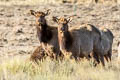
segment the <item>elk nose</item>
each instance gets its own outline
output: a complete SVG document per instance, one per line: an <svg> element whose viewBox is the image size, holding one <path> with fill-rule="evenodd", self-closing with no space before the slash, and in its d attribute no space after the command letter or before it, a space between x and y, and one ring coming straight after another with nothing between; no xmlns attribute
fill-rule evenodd
<svg viewBox="0 0 120 80"><path fill-rule="evenodd" d="M65 30L62 26L61 31L65 31Z"/></svg>
<svg viewBox="0 0 120 80"><path fill-rule="evenodd" d="M41 23L43 21L40 19L38 19L38 22Z"/></svg>

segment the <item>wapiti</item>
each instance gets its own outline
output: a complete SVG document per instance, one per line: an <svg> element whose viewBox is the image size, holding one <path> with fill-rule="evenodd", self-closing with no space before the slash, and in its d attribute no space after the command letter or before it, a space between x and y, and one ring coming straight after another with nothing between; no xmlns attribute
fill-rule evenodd
<svg viewBox="0 0 120 80"><path fill-rule="evenodd" d="M50 14L50 10L48 10L44 12L38 11L30 10L31 15L35 16L36 20L36 25L37 33L40 43L41 46L42 44L42 47L46 52L48 56L54 56L54 57L58 56L60 50L59 49L58 40L57 35L58 31L57 33L57 28L53 26L50 26L48 25L45 17ZM52 53L48 50L51 50L52 48L54 53Z"/></svg>
<svg viewBox="0 0 120 80"><path fill-rule="evenodd" d="M44 49L43 49L41 45L37 47L34 51L30 57L30 60L34 62L36 62L44 60L46 57L46 53Z"/></svg>
<svg viewBox="0 0 120 80"><path fill-rule="evenodd" d="M114 37L112 32L110 30L103 27L100 28L100 29L102 33L102 37L101 41L102 45L102 50L104 54L104 56L108 63L109 60L110 61L111 61L112 51L112 46Z"/></svg>
<svg viewBox="0 0 120 80"><path fill-rule="evenodd" d="M99 56L103 66L105 65L104 61L104 57L103 53L99 50L97 49L101 49L101 46L99 46L98 45L99 42L99 45L101 45L100 40L101 42L101 31L94 26L90 24L85 24L80 26L69 28L68 24L72 19L72 17L66 18L61 18L53 17L53 21L57 22L59 24L58 29L58 38L60 49L60 50L64 56L65 56L69 55L74 57L76 59L79 57L85 57L89 59L90 52L91 54L93 51L93 56L96 61L99 62L99 58L96 56Z"/></svg>
<svg viewBox="0 0 120 80"><path fill-rule="evenodd" d="M49 56L46 52L42 47L42 45L41 45L37 47L36 47L34 51L33 52L30 57L30 61L32 61L38 63L40 61L42 61L48 57L52 59L54 59L54 56ZM51 54L54 53L52 49L49 48L49 51Z"/></svg>

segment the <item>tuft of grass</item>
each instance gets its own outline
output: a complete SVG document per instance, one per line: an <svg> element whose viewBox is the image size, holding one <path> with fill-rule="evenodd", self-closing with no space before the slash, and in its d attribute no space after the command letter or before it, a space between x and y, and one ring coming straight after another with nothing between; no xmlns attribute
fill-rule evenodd
<svg viewBox="0 0 120 80"><path fill-rule="evenodd" d="M120 64L117 63L117 61L114 61L108 64L107 63L105 68L104 68L99 65L97 67L93 67L88 60L84 60L80 62L75 62L67 60L61 61L56 61L48 59L48 58L42 62L39 62L39 64L36 64L32 62L28 61L21 60L20 58L15 58L11 60L6 60L6 61L0 64L0 79L3 80L120 80Z"/></svg>

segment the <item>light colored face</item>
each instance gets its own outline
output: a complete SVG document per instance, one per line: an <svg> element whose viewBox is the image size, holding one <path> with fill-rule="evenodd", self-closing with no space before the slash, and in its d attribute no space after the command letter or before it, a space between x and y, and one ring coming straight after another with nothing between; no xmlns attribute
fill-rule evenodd
<svg viewBox="0 0 120 80"><path fill-rule="evenodd" d="M38 25L43 24L43 26L46 22L45 15L43 12L36 12L36 17L35 15L36 19L36 24Z"/></svg>
<svg viewBox="0 0 120 80"><path fill-rule="evenodd" d="M71 20L71 18L67 18L69 19L65 18L62 17L58 19L57 17L53 17L53 20L58 23L59 27L58 25L58 31L62 34L67 31L68 31L68 24Z"/></svg>
<svg viewBox="0 0 120 80"><path fill-rule="evenodd" d="M68 24L67 19L63 18L60 18L58 22L59 26L58 25L58 30L60 33L64 33L64 32L68 31Z"/></svg>
<svg viewBox="0 0 120 80"><path fill-rule="evenodd" d="M30 10L31 15L34 15L36 18L36 24L39 25L44 25L46 22L45 16L47 16L49 12L49 10L46 11L48 12L41 12L39 11L35 12L34 10Z"/></svg>

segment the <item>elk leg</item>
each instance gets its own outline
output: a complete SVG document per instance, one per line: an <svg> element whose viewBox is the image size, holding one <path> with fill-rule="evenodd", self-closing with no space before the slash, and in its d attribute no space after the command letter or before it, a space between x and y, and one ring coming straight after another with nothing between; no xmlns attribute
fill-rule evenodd
<svg viewBox="0 0 120 80"><path fill-rule="evenodd" d="M97 54L97 53L94 52L93 55L95 67L98 63L99 64L100 63L99 58ZM96 63L97 60L97 64Z"/></svg>
<svg viewBox="0 0 120 80"><path fill-rule="evenodd" d="M103 55L100 55L100 60L103 66L105 66L104 57Z"/></svg>
<svg viewBox="0 0 120 80"><path fill-rule="evenodd" d="M108 50L108 57L111 62L112 51L111 49L109 52Z"/></svg>
<svg viewBox="0 0 120 80"><path fill-rule="evenodd" d="M108 55L104 55L105 58L107 62L109 62L108 57Z"/></svg>

